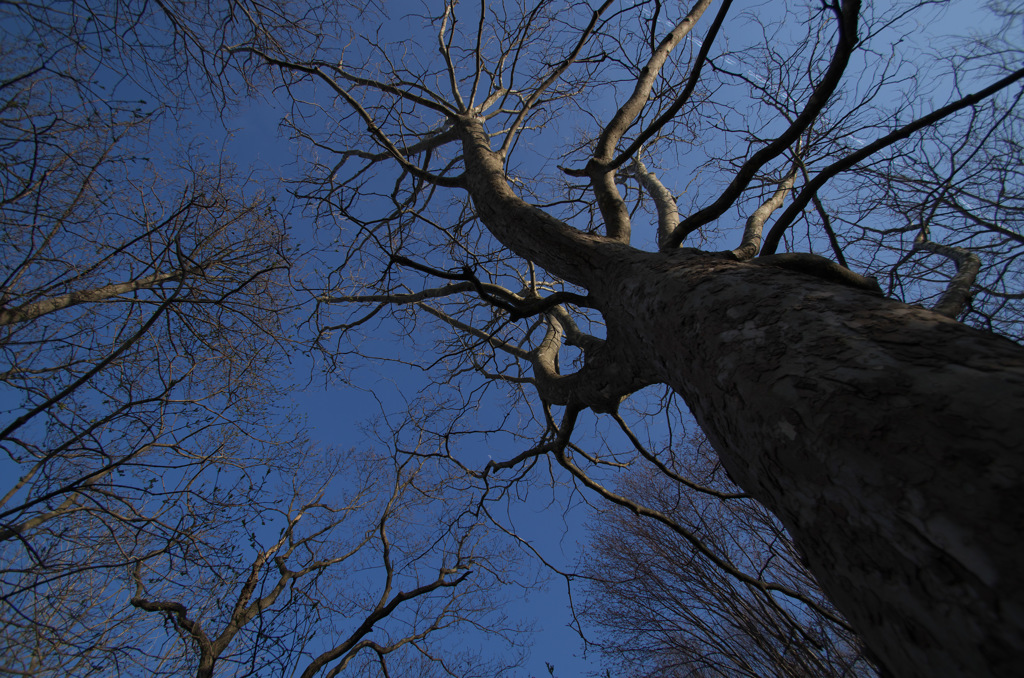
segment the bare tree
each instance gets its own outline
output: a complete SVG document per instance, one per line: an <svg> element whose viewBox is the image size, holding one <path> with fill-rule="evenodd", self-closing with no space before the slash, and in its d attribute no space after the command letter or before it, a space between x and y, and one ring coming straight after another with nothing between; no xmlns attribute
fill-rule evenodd
<svg viewBox="0 0 1024 678"><path fill-rule="evenodd" d="M865 8L856 0L766 9L700 0L683 9L653 0L629 5L541 2L528 6L441 3L406 17L380 17L387 28L320 43L316 57L252 43L232 46L236 57L261 57L294 96L288 123L309 145L310 173L295 193L311 200L322 223L337 225L319 299L319 346L333 355L369 354L365 336L446 334L434 350L419 349L434 381L420 432L479 483L505 495L547 455L595 493L669 526L707 558L745 584L801 599L800 592L728 565L693 533L662 512L608 489L606 476L619 462L589 452L577 436L591 415L613 416L625 397L659 383L683 398L734 479L785 525L834 604L846 616L884 668L898 675L1010 675L1018 670L1024 630L1013 610L1021 604L1019 404L1024 393L1024 352L1012 341L956 322L971 294L994 293L982 321L1019 337L1015 324L1014 225L997 214L1018 178L996 149L1017 136L1020 52L977 47L969 64L932 59L919 27L934 18L932 2ZM487 463L459 450L483 430L535 437L516 457ZM505 426L472 425L473 404L502 402ZM937 192L915 184L914 162L923 162L957 190ZM964 130L966 146L938 160L950 130ZM998 233L1006 247L983 247L976 232ZM978 285L970 247L989 279ZM941 297L938 312L909 303ZM898 212L916 200L927 218ZM936 214L948 215L951 234L936 228ZM971 189L997 175L994 193Z"/></svg>
<svg viewBox="0 0 1024 678"><path fill-rule="evenodd" d="M43 70L6 81L3 121L6 179L1 212L3 309L0 313L0 374L5 395L0 437L6 468L0 511L3 599L0 611L8 671L17 666L33 673L98 671L97 654L113 650L123 638L116 592L129 563L173 550L217 520L219 497L202 479L217 468L286 465L292 442L284 435L277 444L251 445L251 439L273 437L276 424L265 412L276 387L267 380L267 366L283 356L281 315L289 305L285 274L288 262L283 224L267 192L246 188L230 165L204 165L197 156L182 166L161 166L139 157L151 117L112 107L104 111L87 104L75 78Z"/></svg>
<svg viewBox="0 0 1024 678"><path fill-rule="evenodd" d="M494 557L479 520L445 502L446 478L350 452L319 460L285 407L290 313L295 303L288 274L295 257L274 190L188 139L174 121L198 104L217 113L237 97L231 87L254 85L256 80L226 64L222 44L243 34L249 40L281 47L300 26L282 11L238 3L213 3L200 12L193 3L90 5L54 2L0 6L5 29L3 75L0 79L0 157L5 173L0 200L0 364L4 484L0 506L0 672L15 675L215 675L264 671L330 675L371 660L384 672L412 651L457 672L473 666L498 675L512 654L487 662L436 649L435 642L469 623L486 628L500 568L512 560ZM184 134L177 142L158 142L164 125ZM435 501L449 513L423 509Z"/></svg>
<svg viewBox="0 0 1024 678"><path fill-rule="evenodd" d="M308 676L344 674L357 668L389 674L389 667L409 661L407 654L428 657L455 676L479 671L500 676L516 662L498 652L491 661L463 657L444 646L467 624L493 629L488 619L504 617L495 609L497 577L511 569L515 559L483 534L485 526L449 497L448 480L431 473L430 465L350 453L308 456L311 462L295 469L282 486L253 498L261 508L240 513L237 520L219 526L214 538L194 547L204 550L185 571L173 556L137 562L133 569L135 588L131 606L164 616L177 637L174 673L186 667L198 677L261 674ZM136 656L140 672L149 676L165 648L155 656ZM150 643L163 635L152 632Z"/></svg>
<svg viewBox="0 0 1024 678"><path fill-rule="evenodd" d="M800 592L830 614L742 583L701 556L690 543L663 525L618 507L595 512L591 524L593 539L584 564L587 598L584 617L601 631L600 651L616 675L655 676L860 676L877 675L859 648L859 641L824 598L811 575L799 563L799 552L776 519L724 477L724 472L705 440L697 440L674 459L673 471L702 483L704 491L694 491L650 467L622 479L617 491L637 499L700 535L703 542L734 566Z"/></svg>

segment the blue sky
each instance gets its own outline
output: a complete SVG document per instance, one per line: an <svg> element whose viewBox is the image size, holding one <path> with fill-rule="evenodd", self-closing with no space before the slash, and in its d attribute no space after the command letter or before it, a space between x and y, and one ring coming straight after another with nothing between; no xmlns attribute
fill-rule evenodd
<svg viewBox="0 0 1024 678"><path fill-rule="evenodd" d="M293 393L292 398L297 408L306 415L315 435L325 443L344 447L361 444L360 426L379 413L378 399L386 407L401 407L404 392L407 398L422 383L414 372L391 366L367 365L360 369L365 381L360 388L349 388L337 383L326 383L316 376L305 387ZM553 575L547 590L532 593L519 604L517 612L536 619L536 631L531 659L521 673L525 676L547 676L547 663L554 665L557 677L566 678L600 669L596 652L585 657L583 643L572 629L565 580ZM226 123L235 130L230 134L211 128L210 144L222 145L227 157L236 158L240 165L253 164L263 172L288 174L295 153L288 142L278 137L277 124L283 108L255 103ZM525 503L515 509L515 523L548 560L568 570L584 552L586 510L578 507L566 513L559 503L569 500L564 496L553 496L554 504L544 501ZM941 14L941 18L921 27L922 33L930 33L933 46L941 44L942 36L963 36L964 29L982 32L989 26L974 3L960 1ZM294 376L298 383L305 383L310 373L317 374L316 366L297 358L293 366ZM301 218L292 221L293 235L301 241L310 236L312 226ZM668 171L658 171L667 184L685 185L685 179ZM516 454L516 449L493 449L486 452L498 458ZM692 38L698 46L706 27L707 19ZM379 337L381 350L387 350L388 337ZM373 389L377 399L367 398L364 389ZM764 79L758 73L747 72L755 80ZM852 143L859 145L868 140L855 138ZM739 3L735 11L743 11L746 3ZM737 63L730 57L725 57L726 65ZM732 34L731 39L742 41L742 37ZM580 599L583 591L574 594Z"/></svg>
<svg viewBox="0 0 1024 678"><path fill-rule="evenodd" d="M357 373L359 383L353 388L324 377L314 359L295 354L289 373L281 378L297 385L291 396L296 410L305 414L315 437L327 445L342 448L372 444L360 429L383 408L398 412L424 383L416 371L393 365L362 365ZM191 122L211 156L221 154L244 168L252 167L257 176L285 178L301 165L295 163L295 148L278 134L278 123L286 108L269 94L266 102L255 101L221 122L199 117ZM582 642L571 628L565 581L552 575L547 591L535 591L523 599L514 611L535 619L537 628L531 659L521 672L523 676L548 676L546 665L550 662L559 678L569 678L600 667L594 653L584 658ZM581 527L588 513L576 497L546 489L535 491L530 498L511 509L514 523L549 561L568 570L581 555L586 536ZM923 28L937 35L957 33L965 27L978 27L979 12L972 3L960 2L947 12L941 20ZM292 235L299 243L308 243L314 238L313 226L297 209L291 221ZM385 333L370 350L385 353L403 350ZM512 456L521 450L484 446L477 454L502 458ZM659 172L667 182L677 188L686 184L686 177L670 170ZM301 271L301 275L316 275L318 271ZM707 29L702 25L697 31L698 37ZM376 398L366 397L371 390ZM758 73L748 74L757 80Z"/></svg>

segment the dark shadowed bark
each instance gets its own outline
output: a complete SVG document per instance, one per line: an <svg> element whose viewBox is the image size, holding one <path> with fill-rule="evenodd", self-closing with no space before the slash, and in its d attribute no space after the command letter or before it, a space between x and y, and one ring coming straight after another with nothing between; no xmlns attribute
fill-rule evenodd
<svg viewBox="0 0 1024 678"><path fill-rule="evenodd" d="M1019 500L1024 423L1018 413L1024 394L1024 350L1007 340L965 327L937 314L798 273L739 265L693 255L638 258L618 281L619 293L606 315L630 328L633 355L641 354L688 403L734 479L780 518L793 535L828 594L894 675L1010 675L1017 670L1024 638L1020 608L1024 511Z"/></svg>

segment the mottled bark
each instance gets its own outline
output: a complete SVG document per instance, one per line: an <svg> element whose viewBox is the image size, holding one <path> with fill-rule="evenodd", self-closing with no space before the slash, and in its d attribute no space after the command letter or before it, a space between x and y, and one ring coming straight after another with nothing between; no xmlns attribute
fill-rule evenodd
<svg viewBox="0 0 1024 678"><path fill-rule="evenodd" d="M493 151L481 117L465 116L457 120L456 126L461 140L466 165L465 183L479 217L495 237L515 253L571 282L584 286L605 263L606 251L595 246L607 239L582 233L536 207L525 202L508 185L501 154Z"/></svg>
<svg viewBox="0 0 1024 678"><path fill-rule="evenodd" d="M601 273L605 283L591 290L618 341L628 345L638 368L656 373L685 399L738 484L769 507L790 530L826 591L883 663L896 676L962 676L1017 675L1024 651L1024 549L1023 456L1024 349L1007 340L966 327L931 311L902 304L859 289L784 269L729 261L721 256L682 252L657 255L633 252Z"/></svg>

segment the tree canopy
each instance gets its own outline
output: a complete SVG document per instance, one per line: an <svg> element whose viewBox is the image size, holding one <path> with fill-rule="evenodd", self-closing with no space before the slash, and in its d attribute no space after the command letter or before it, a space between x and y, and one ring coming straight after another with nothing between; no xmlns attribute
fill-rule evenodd
<svg viewBox="0 0 1024 678"><path fill-rule="evenodd" d="M451 645L466 626L518 642L491 590L534 582L523 556L546 558L514 520L516 502L544 501L555 514L578 502L609 502L668 531L701 565L775 610L832 623L849 650L860 632L874 661L900 675L940 666L1005 673L1020 655L1024 629L1005 621L993 589L1017 597L1013 495L1022 482L1011 412L1024 393L1021 185L1021 9L996 2L973 31L947 2L612 2L251 3L249 2L5 5L2 127L3 195L3 448L13 473L2 507L4 622L11 671L101 673L115 661L121 671L337 674L347 669L489 676L519 661L513 652L488 663ZM279 403L301 384L282 375L309 357L317 378L376 396L395 379L361 450L322 449ZM786 528L836 609L801 571L774 571L730 541L721 521L683 519L664 497L696 497L727 517L742 492L763 503ZM223 119L277 102L296 157L273 178L232 162L189 133L204 114ZM741 490L706 487L686 440L699 425ZM972 651L946 640L967 619L987 643ZM594 570L553 567L569 581Z"/></svg>

